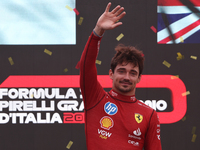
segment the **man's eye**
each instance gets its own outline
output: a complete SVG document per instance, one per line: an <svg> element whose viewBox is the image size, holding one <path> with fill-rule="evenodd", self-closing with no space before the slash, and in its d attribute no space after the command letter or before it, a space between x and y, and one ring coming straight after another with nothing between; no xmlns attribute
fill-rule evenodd
<svg viewBox="0 0 200 150"><path fill-rule="evenodd" d="M117 71L120 73L124 73L124 71L122 70Z"/></svg>
<svg viewBox="0 0 200 150"><path fill-rule="evenodd" d="M138 73L132 72L131 75L136 75Z"/></svg>

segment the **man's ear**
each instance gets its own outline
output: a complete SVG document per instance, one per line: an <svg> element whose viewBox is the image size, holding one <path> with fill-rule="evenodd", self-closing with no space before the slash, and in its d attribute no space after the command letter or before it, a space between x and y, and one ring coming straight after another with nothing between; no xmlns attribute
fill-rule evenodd
<svg viewBox="0 0 200 150"><path fill-rule="evenodd" d="M140 82L142 74L141 73L138 77L137 82L138 84Z"/></svg>
<svg viewBox="0 0 200 150"><path fill-rule="evenodd" d="M113 79L113 73L111 69L109 71L109 75L110 79L114 80Z"/></svg>

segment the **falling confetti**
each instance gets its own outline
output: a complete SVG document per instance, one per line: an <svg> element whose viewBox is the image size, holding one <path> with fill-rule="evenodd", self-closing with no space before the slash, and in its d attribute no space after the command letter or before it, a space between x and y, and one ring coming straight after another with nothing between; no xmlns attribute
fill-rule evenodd
<svg viewBox="0 0 200 150"><path fill-rule="evenodd" d="M65 147L68 149L70 149L73 143L72 141L69 141L68 145Z"/></svg>
<svg viewBox="0 0 200 150"><path fill-rule="evenodd" d="M190 58L197 60L197 56L192 56L191 54Z"/></svg>
<svg viewBox="0 0 200 150"><path fill-rule="evenodd" d="M194 142L195 142L197 135L195 134L194 133L191 141Z"/></svg>
<svg viewBox="0 0 200 150"><path fill-rule="evenodd" d="M182 119L182 121L185 121L187 117L185 115Z"/></svg>
<svg viewBox="0 0 200 150"><path fill-rule="evenodd" d="M12 57L9 57L8 59L11 65L14 65L14 63L12 59Z"/></svg>
<svg viewBox="0 0 200 150"><path fill-rule="evenodd" d="M165 66L169 68L171 65L171 64L164 60L163 63Z"/></svg>
<svg viewBox="0 0 200 150"><path fill-rule="evenodd" d="M46 49L45 48L44 52L49 55L52 55L52 52Z"/></svg>
<svg viewBox="0 0 200 150"><path fill-rule="evenodd" d="M96 64L97 64L101 65L101 61L97 60L96 59Z"/></svg>
<svg viewBox="0 0 200 150"><path fill-rule="evenodd" d="M192 134L195 134L196 130L196 126L195 125L192 129Z"/></svg>
<svg viewBox="0 0 200 150"><path fill-rule="evenodd" d="M30 95L30 98L33 98L34 96L34 94Z"/></svg>
<svg viewBox="0 0 200 150"><path fill-rule="evenodd" d="M64 72L67 72L69 70L66 68L65 67Z"/></svg>
<svg viewBox="0 0 200 150"><path fill-rule="evenodd" d="M157 29L153 26L149 27L156 33L157 33Z"/></svg>
<svg viewBox="0 0 200 150"><path fill-rule="evenodd" d="M176 76L171 76L171 79L178 79L179 77L179 75L174 75Z"/></svg>
<svg viewBox="0 0 200 150"><path fill-rule="evenodd" d="M182 96L185 96L190 94L190 91L186 91L188 92L182 93Z"/></svg>
<svg viewBox="0 0 200 150"><path fill-rule="evenodd" d="M73 10L70 6L66 5L65 7L71 11Z"/></svg>
<svg viewBox="0 0 200 150"><path fill-rule="evenodd" d="M76 66L75 68L78 69L80 68L80 61L79 61Z"/></svg>
<svg viewBox="0 0 200 150"><path fill-rule="evenodd" d="M183 37L180 37L180 42L183 43L184 43Z"/></svg>
<svg viewBox="0 0 200 150"><path fill-rule="evenodd" d="M122 40L120 39L124 37L125 36L121 33L116 39L118 41Z"/></svg>
<svg viewBox="0 0 200 150"><path fill-rule="evenodd" d="M184 56L179 52L177 52L177 56L178 54L177 59L178 60L184 59Z"/></svg>
<svg viewBox="0 0 200 150"><path fill-rule="evenodd" d="M80 17L79 22L78 20L78 25L81 25L83 21L83 17Z"/></svg>
<svg viewBox="0 0 200 150"><path fill-rule="evenodd" d="M75 15L79 15L79 13L77 9L75 8L72 10L77 14Z"/></svg>

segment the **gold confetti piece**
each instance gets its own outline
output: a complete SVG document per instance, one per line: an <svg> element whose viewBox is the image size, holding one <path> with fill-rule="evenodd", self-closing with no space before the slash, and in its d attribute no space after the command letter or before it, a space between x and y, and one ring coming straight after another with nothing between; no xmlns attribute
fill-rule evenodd
<svg viewBox="0 0 200 150"><path fill-rule="evenodd" d="M101 65L101 61L97 60L96 59L96 64L97 64Z"/></svg>
<svg viewBox="0 0 200 150"><path fill-rule="evenodd" d="M191 141L194 142L195 142L197 135L195 134L194 133Z"/></svg>
<svg viewBox="0 0 200 150"><path fill-rule="evenodd" d="M66 5L65 7L71 11L73 10L70 6Z"/></svg>
<svg viewBox="0 0 200 150"><path fill-rule="evenodd" d="M190 94L190 91L186 91L188 92L182 93L182 96L185 96Z"/></svg>
<svg viewBox="0 0 200 150"><path fill-rule="evenodd" d="M197 56L192 56L191 54L190 58L197 60Z"/></svg>
<svg viewBox="0 0 200 150"><path fill-rule="evenodd" d="M81 25L83 21L84 18L82 17L80 17L78 24Z"/></svg>
<svg viewBox="0 0 200 150"><path fill-rule="evenodd" d="M176 76L171 76L171 79L178 79L179 77L179 75L174 75Z"/></svg>
<svg viewBox="0 0 200 150"><path fill-rule="evenodd" d="M171 65L171 64L164 60L163 63L165 66L169 68Z"/></svg>
<svg viewBox="0 0 200 150"><path fill-rule="evenodd" d="M196 126L195 125L192 129L192 134L195 134L196 130Z"/></svg>
<svg viewBox="0 0 200 150"><path fill-rule="evenodd" d="M66 68L65 67L64 72L67 72L69 70Z"/></svg>
<svg viewBox="0 0 200 150"><path fill-rule="evenodd" d="M185 121L187 117L185 115L182 119L182 121Z"/></svg>
<svg viewBox="0 0 200 150"><path fill-rule="evenodd" d="M125 36L121 33L116 39L117 41L122 40L120 39L124 37Z"/></svg>
<svg viewBox="0 0 200 150"><path fill-rule="evenodd" d="M65 147L68 149L70 149L73 143L72 141L69 141L68 145Z"/></svg>
<svg viewBox="0 0 200 150"><path fill-rule="evenodd" d="M184 43L183 37L180 37L180 42L183 43Z"/></svg>
<svg viewBox="0 0 200 150"><path fill-rule="evenodd" d="M9 57L8 59L11 65L14 65L14 63L12 59L12 57Z"/></svg>
<svg viewBox="0 0 200 150"><path fill-rule="evenodd" d="M46 49L43 51L49 55L52 55L52 52Z"/></svg>
<svg viewBox="0 0 200 150"><path fill-rule="evenodd" d="M184 58L184 56L179 52L176 54L178 55L177 60L185 59Z"/></svg>

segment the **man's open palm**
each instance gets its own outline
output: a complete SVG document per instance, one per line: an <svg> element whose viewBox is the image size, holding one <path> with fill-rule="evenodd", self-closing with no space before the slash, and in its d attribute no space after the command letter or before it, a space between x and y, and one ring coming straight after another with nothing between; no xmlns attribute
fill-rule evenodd
<svg viewBox="0 0 200 150"><path fill-rule="evenodd" d="M123 18L126 13L127 12L123 12L124 10L124 8L119 5L114 8L111 12L109 12L110 6L111 8L111 3L108 3L107 7L106 7L105 11L100 17L98 20L95 28L98 28L97 33L100 30L110 30L115 28L122 24L122 22L117 22L122 18Z"/></svg>

